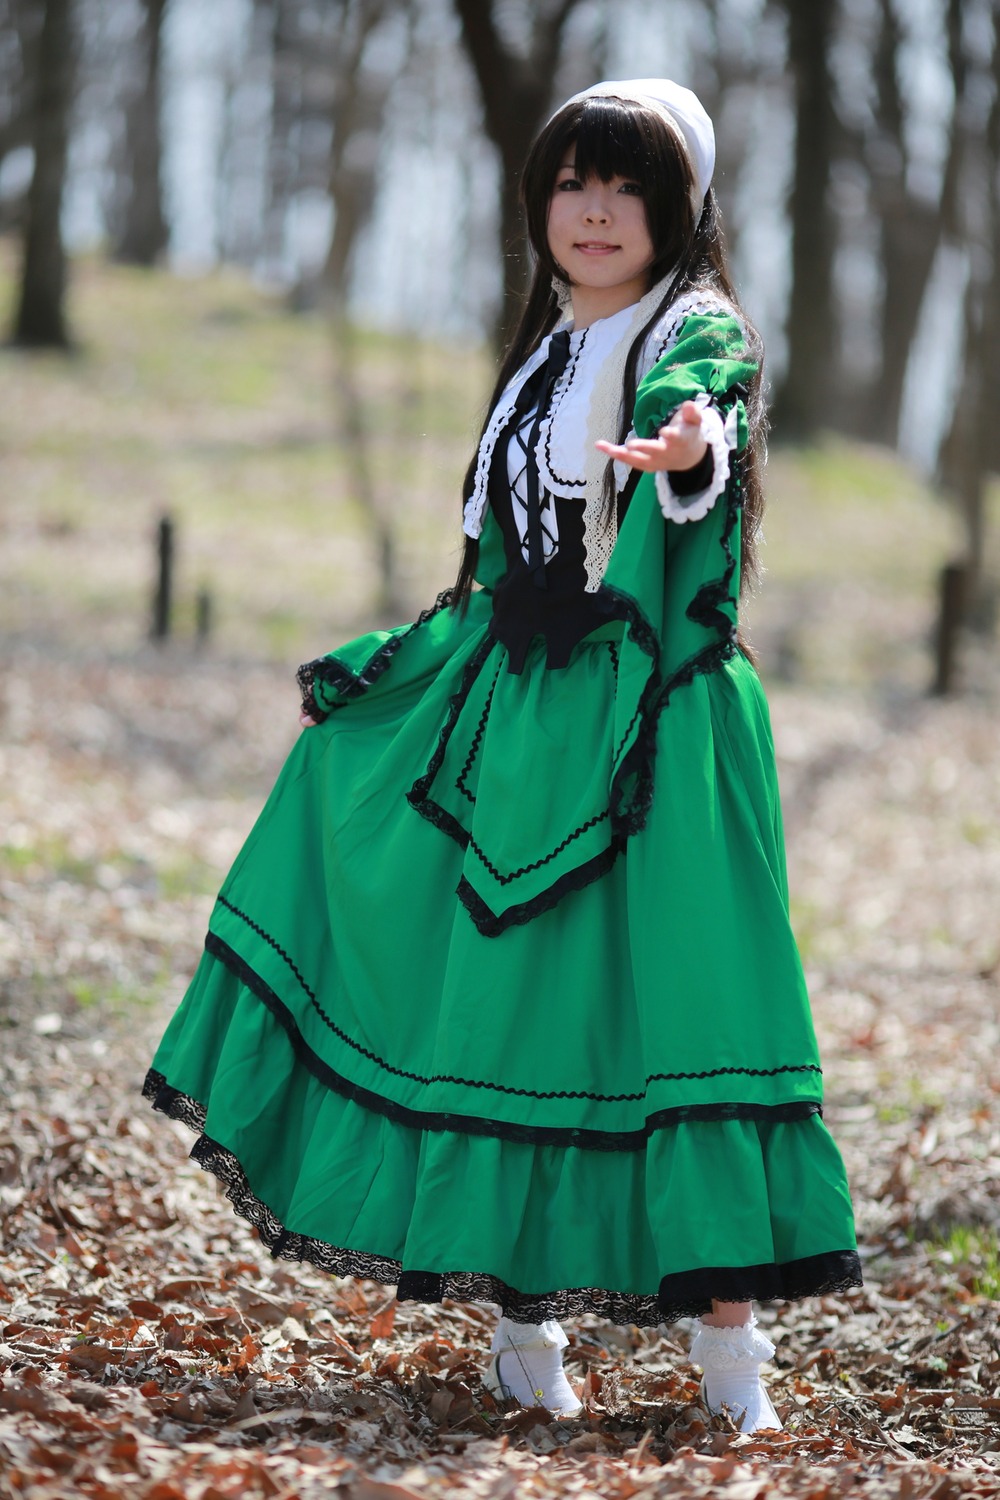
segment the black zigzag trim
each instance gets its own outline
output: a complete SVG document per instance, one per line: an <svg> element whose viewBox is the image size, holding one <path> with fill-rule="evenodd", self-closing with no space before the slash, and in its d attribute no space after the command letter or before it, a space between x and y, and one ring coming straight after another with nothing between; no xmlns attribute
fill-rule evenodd
<svg viewBox="0 0 1000 1500"><path fill-rule="evenodd" d="M236 1154L205 1134L199 1135L189 1155L219 1180L236 1212L253 1226L272 1257L312 1264L338 1277L351 1276L397 1287L397 1299L436 1303L446 1298L459 1301L482 1301L499 1304L503 1314L516 1321L537 1323L592 1314L619 1325L653 1326L710 1311L713 1297L730 1301L797 1299L845 1291L862 1285L860 1260L854 1249L836 1250L783 1263L733 1267L699 1268L664 1276L656 1293L632 1293L596 1287L577 1287L527 1294L486 1271L432 1271L405 1268L399 1259L341 1247L291 1230L255 1193ZM155 1109L201 1132L206 1108L170 1086L163 1075L150 1069L142 1090Z"/></svg>
<svg viewBox="0 0 1000 1500"><path fill-rule="evenodd" d="M314 686L317 681L330 687L346 701L362 695L388 670L393 657L407 639L419 628L451 604L454 590L450 589L439 594L434 604L420 613L408 627L399 631L378 647L358 673L353 672L333 655L318 658L299 667L296 676L302 695L302 710L318 723L323 722L333 710L345 706L342 702L335 705L329 710L322 708L315 698Z"/></svg>
<svg viewBox="0 0 1000 1500"><path fill-rule="evenodd" d="M818 1064L782 1065L772 1069L725 1067L695 1072L658 1072L647 1076L642 1091L610 1095L584 1090L539 1091L483 1080L473 1080L445 1074L423 1075L394 1066L357 1042L341 1029L326 1012L298 968L279 944L242 912L220 897L220 902L249 925L286 963L321 1020L343 1043L387 1073L425 1086L442 1083L482 1089L509 1096L545 1100L585 1100L600 1103L638 1102L646 1098L649 1084L656 1082L698 1081L721 1076L770 1077L799 1072L822 1074ZM297 1052L301 1041L303 1061L315 1055L302 1038L291 1012L267 983L234 949L215 933L209 931L205 941L205 949L221 962L268 1007L292 1039ZM317 1066L327 1069L327 1074L314 1073L339 1091L355 1087L316 1057ZM366 1107L378 1108L378 1094L364 1100ZM676 1123L681 1117L666 1119L661 1123ZM594 1132L619 1137L622 1132ZM422 1112L412 1111L415 1116L425 1117ZM670 1109L658 1113L671 1116ZM449 1114L449 1120L460 1118ZM438 1128L453 1128L450 1124Z"/></svg>
<svg viewBox="0 0 1000 1500"><path fill-rule="evenodd" d="M542 868L556 858L573 842L609 817L611 810L606 808L579 826L558 845L546 855L524 866L504 874L492 862L473 837L469 835L468 844L499 885L506 885L517 879Z"/></svg>
<svg viewBox="0 0 1000 1500"><path fill-rule="evenodd" d="M551 450L551 443L554 418L557 410L563 403L575 378L576 371L590 332L589 328L584 330L577 351L572 357L564 379L563 388L555 394L543 419L542 425L545 429L543 443L547 467L552 478L565 489L584 489L587 480L567 479L557 474L553 462Z"/></svg>
<svg viewBox="0 0 1000 1500"><path fill-rule="evenodd" d="M488 632L479 646L466 664L458 689L450 698L447 716L439 734L437 743L426 771L413 785L407 793L407 800L415 809L438 826L443 826L425 809L429 803L429 789L442 765L448 744L473 685L487 658L500 645ZM467 841L467 836L461 841L464 845Z"/></svg>
<svg viewBox="0 0 1000 1500"><path fill-rule="evenodd" d="M498 667L485 703L464 764L455 784L457 791L475 806L475 796L469 791L466 783L473 766L485 730L497 684L502 668L502 662Z"/></svg>
<svg viewBox="0 0 1000 1500"><path fill-rule="evenodd" d="M803 1120L823 1113L817 1101L793 1101L773 1106L741 1101L668 1107L648 1115L642 1127L624 1132L572 1127L536 1126L448 1111L425 1111L405 1106L363 1087L336 1071L308 1045L292 1013L274 992L239 956L216 939L209 951L219 958L236 978L261 1000L285 1033L297 1060L325 1087L372 1112L418 1131L440 1131L503 1139L522 1144L547 1145L602 1151L642 1151L655 1131L687 1123L747 1120L775 1123ZM495 1091L533 1097L588 1098L595 1096L572 1093L537 1096L526 1090L500 1089ZM388 1072L425 1081L389 1067ZM202 1129L205 1119L190 1122ZM445 1078L439 1081L467 1082Z"/></svg>

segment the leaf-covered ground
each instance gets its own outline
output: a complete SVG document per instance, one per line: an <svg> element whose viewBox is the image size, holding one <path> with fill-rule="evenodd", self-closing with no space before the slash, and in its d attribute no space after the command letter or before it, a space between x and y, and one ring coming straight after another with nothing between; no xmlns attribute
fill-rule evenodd
<svg viewBox="0 0 1000 1500"><path fill-rule="evenodd" d="M864 1292L762 1311L777 1350L771 1387L785 1433L751 1440L701 1409L684 1324L657 1333L590 1322L571 1326L568 1368L585 1395L586 1417L569 1423L497 1408L478 1381L493 1325L486 1308L396 1304L385 1287L329 1279L291 1262L272 1262L208 1177L188 1161L185 1129L151 1113L137 1092L154 1043L196 957L212 894L294 732L294 691L285 673L143 653L112 661L82 649L60 657L18 646L0 673L0 941L4 1110L0 1138L0 1493L7 1497L134 1496L147 1500L338 1493L361 1500L405 1500L409 1496L803 1496L988 1496L1000 1491L1000 1263L1000 1060L997 1017L1000 941L1000 773L990 698L936 705L914 696L884 711L787 688L772 692L785 792L795 909L825 1055L830 1122L845 1152L856 1198L868 1281Z"/></svg>

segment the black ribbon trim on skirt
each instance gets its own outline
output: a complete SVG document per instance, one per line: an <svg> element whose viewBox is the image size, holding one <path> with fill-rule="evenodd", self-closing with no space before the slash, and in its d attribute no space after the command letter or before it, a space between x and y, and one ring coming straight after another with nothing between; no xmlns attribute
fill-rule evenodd
<svg viewBox="0 0 1000 1500"><path fill-rule="evenodd" d="M522 1292L487 1272L456 1271L441 1273L407 1269L396 1259L343 1248L292 1231L256 1196L236 1155L202 1132L189 1153L192 1159L218 1178L236 1212L253 1226L273 1258L307 1262L333 1275L358 1277L397 1287L397 1299L433 1303L446 1299L498 1303L504 1315L517 1321L537 1323L592 1314L619 1325L653 1326L710 1311L713 1297L736 1301L794 1299L840 1292L863 1285L860 1262L856 1250L833 1251L784 1263L737 1267L700 1268L663 1277L657 1293L635 1294L594 1287L575 1287L536 1294ZM198 1131L203 1129L206 1107L168 1085L163 1075L150 1069L142 1091L156 1109Z"/></svg>
<svg viewBox="0 0 1000 1500"><path fill-rule="evenodd" d="M285 1032L297 1059L320 1083L362 1107L412 1129L442 1131L503 1139L518 1143L607 1151L636 1151L644 1149L654 1131L690 1122L741 1120L780 1123L807 1119L823 1113L819 1101L800 1100L771 1105L754 1102L733 1101L668 1107L650 1114L642 1127L631 1131L611 1131L573 1127L536 1126L451 1112L422 1111L402 1105L361 1086L341 1075L313 1050L303 1036L292 1013L270 986L223 940L211 931L206 938L205 948L262 1002ZM392 1073L421 1083L453 1082L523 1097L574 1098L613 1102L615 1097L564 1091L541 1095L528 1090L462 1079L427 1079L391 1066L366 1050L364 1056ZM787 1072L820 1071L812 1065L799 1065L767 1070L725 1068L710 1070L696 1077L731 1075L761 1076Z"/></svg>
<svg viewBox="0 0 1000 1500"><path fill-rule="evenodd" d="M687 617L704 629L718 632L716 640L701 648L664 679L661 670L661 648L655 629L637 601L621 590L602 583L594 597L609 620L622 620L633 643L650 657L650 667L635 713L615 752L608 806L568 834L554 850L518 871L500 874L472 839L470 831L431 796L431 788L441 768L448 745L472 686L496 643L491 636L469 660L458 689L449 702L449 711L427 769L406 794L415 810L465 849L470 848L504 886L548 863L597 822L609 818L609 840L604 850L564 873L534 897L496 912L464 876L456 892L478 930L486 937L497 937L514 925L522 925L555 907L567 894L582 889L606 874L626 847L628 839L645 827L653 799L658 721L674 693L700 676L714 673L739 652L737 631L722 607L728 601L737 558L731 541L742 506L742 477L738 460L733 459L733 474L725 493L726 515L719 541L724 561L720 577L702 585L686 609ZM637 736L626 752L625 746L638 724ZM714 401L724 416L728 408L718 400Z"/></svg>

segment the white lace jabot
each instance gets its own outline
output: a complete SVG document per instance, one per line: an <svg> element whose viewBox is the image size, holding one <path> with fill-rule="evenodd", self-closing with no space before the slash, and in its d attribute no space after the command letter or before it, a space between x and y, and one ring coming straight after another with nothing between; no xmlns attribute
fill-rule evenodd
<svg viewBox="0 0 1000 1500"><path fill-rule="evenodd" d="M624 367L632 341L664 294L662 282L639 302L576 332L570 325L570 358L554 387L549 408L541 423L535 457L538 468L540 494L583 502L587 591L598 589L616 540L615 528L602 521L605 456L593 446L599 438L617 440ZM473 488L464 511L464 531L474 538L481 533L488 497L489 472L498 438L512 418L519 390L548 357L551 334L540 344L501 394L481 441ZM676 300L653 328L642 352L637 373L639 380L675 345L684 321L691 313L729 311L728 304L715 294L699 290ZM512 441L508 451L508 472L516 514L523 504L524 455ZM546 559L559 548L555 509L550 504L544 511ZM630 470L616 462L615 473L619 491L625 486Z"/></svg>

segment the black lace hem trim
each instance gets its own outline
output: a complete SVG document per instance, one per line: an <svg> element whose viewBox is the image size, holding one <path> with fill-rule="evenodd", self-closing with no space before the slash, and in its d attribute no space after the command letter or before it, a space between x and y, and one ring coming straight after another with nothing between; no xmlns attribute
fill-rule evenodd
<svg viewBox="0 0 1000 1500"><path fill-rule="evenodd" d="M713 1297L735 1301L793 1300L845 1291L862 1285L861 1265L855 1250L834 1251L781 1264L696 1269L663 1277L657 1293L635 1294L597 1287L578 1287L528 1294L485 1272L456 1271L443 1273L407 1269L396 1259L339 1247L292 1231L256 1196L236 1155L204 1133L205 1107L169 1086L161 1073L150 1070L142 1091L156 1109L200 1132L189 1156L219 1179L234 1210L254 1227L273 1258L307 1262L337 1277L351 1276L397 1287L397 1299L434 1303L446 1298L463 1302L482 1301L500 1305L503 1314L517 1321L537 1323L592 1314L619 1325L653 1326L710 1311Z"/></svg>
<svg viewBox="0 0 1000 1500"><path fill-rule="evenodd" d="M531 898L497 913L464 877L457 892L481 934L493 938L554 908L565 896L601 878L611 868L629 839L644 829L653 800L657 725L673 694L699 676L714 673L739 652L737 630L722 607L729 597L737 559L731 541L742 506L742 478L739 461L734 455L731 479L726 491L726 515L719 542L725 560L720 577L700 588L685 612L693 622L717 633L717 638L687 659L666 678L662 677L660 644L655 629L636 600L621 590L603 583L595 596L609 619L622 619L632 642L650 658L650 669L634 713L615 750L608 807L571 832L555 850L517 871L501 873L473 840L469 831L429 794L443 762L447 746L476 677L496 642L489 638L468 663L457 692L450 698L449 711L427 769L406 794L411 807L464 848L469 848L502 886L543 867L598 823L610 817L609 843L601 853L571 870ZM724 396L716 395L712 401L725 416Z"/></svg>
<svg viewBox="0 0 1000 1500"><path fill-rule="evenodd" d="M336 1071L309 1046L288 1007L258 973L222 939L210 931L204 947L264 1003L288 1037L297 1058L321 1083L364 1107L419 1130L445 1130L542 1145L558 1145L600 1150L642 1150L653 1131L690 1121L749 1119L777 1122L808 1118L823 1111L818 1101L798 1100L775 1105L740 1101L671 1106L650 1114L642 1127L631 1131L609 1131L590 1128L534 1126L453 1112L424 1111L405 1106L354 1083ZM771 1069L725 1067L697 1072L662 1072L647 1076L644 1090L612 1096L584 1090L541 1091L449 1075L422 1075L392 1065L348 1036L325 1012L295 966L290 965L318 1015L341 1041L389 1074L426 1086L445 1083L516 1097L544 1100L576 1100L600 1103L635 1103L645 1098L650 1082L699 1081L714 1077L770 1077L803 1072L821 1074L817 1064L782 1065ZM286 956L272 941L275 951Z"/></svg>
<svg viewBox="0 0 1000 1500"><path fill-rule="evenodd" d="M408 627L393 635L379 647L357 673L350 670L334 655L319 658L299 666L296 676L302 695L302 711L321 724L336 708L344 707L343 703L333 705L328 711L315 700L315 685L317 681L330 687L347 702L363 694L387 671L396 652L415 631L452 603L453 590L449 589L439 594L434 604L420 613Z"/></svg>

